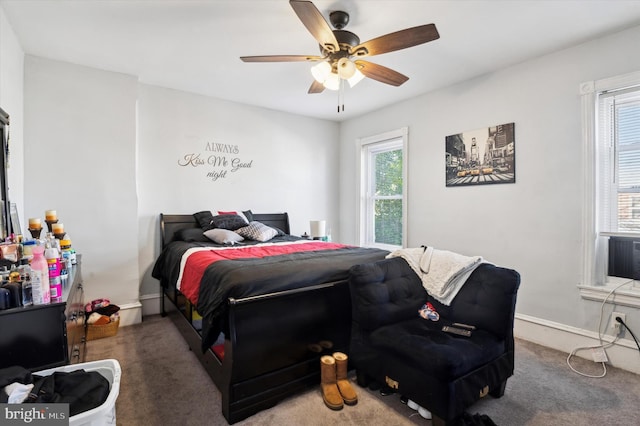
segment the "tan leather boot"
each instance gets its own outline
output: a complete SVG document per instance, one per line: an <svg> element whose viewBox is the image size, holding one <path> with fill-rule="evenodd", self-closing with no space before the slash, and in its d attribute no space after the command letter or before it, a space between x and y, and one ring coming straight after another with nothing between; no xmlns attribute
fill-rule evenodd
<svg viewBox="0 0 640 426"><path fill-rule="evenodd" d="M358 402L356 393L349 381L347 375L348 356L345 354L340 352L336 352L333 354L336 364L336 372L337 386L344 401L347 405L354 405Z"/></svg>
<svg viewBox="0 0 640 426"><path fill-rule="evenodd" d="M332 356L325 355L320 358L321 368L321 388L324 402L331 410L341 410L343 407L343 398L337 386L336 375L336 361Z"/></svg>

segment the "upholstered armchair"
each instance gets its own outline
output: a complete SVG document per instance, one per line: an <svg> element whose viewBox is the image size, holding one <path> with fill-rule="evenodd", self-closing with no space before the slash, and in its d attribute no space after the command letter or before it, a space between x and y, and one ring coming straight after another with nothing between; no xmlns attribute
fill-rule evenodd
<svg viewBox="0 0 640 426"><path fill-rule="evenodd" d="M402 258L396 257L372 263L353 266L350 276L350 289L352 301L352 330L350 358L355 369L359 386L367 386L374 382L394 388L399 393L431 412L434 425L453 424L474 402L488 394L500 398L504 393L507 380L514 372L514 345L513 330L516 296L521 278L516 271L484 263L474 270L449 306L442 304L427 294L419 277ZM443 326L459 323L470 326L471 336L456 335L442 330ZM417 313L426 302L430 302L439 315L438 321L424 318Z"/></svg>

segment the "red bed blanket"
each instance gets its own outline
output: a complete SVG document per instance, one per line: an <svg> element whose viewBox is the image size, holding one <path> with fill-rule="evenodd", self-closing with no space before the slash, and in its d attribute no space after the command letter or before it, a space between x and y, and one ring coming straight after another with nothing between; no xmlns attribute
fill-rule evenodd
<svg viewBox="0 0 640 426"><path fill-rule="evenodd" d="M201 280L206 270L212 263L223 260L252 259L310 251L329 250L350 247L342 244L317 241L296 241L294 242L266 243L249 246L209 247L197 247L189 249L183 254L180 267L180 272L176 286L181 292L186 297L197 307Z"/></svg>
<svg viewBox="0 0 640 426"><path fill-rule="evenodd" d="M192 242L175 241L168 244L157 259L151 276L158 279L165 288L176 288L191 301L203 318L201 331L203 351L215 342L220 332L228 332L228 300L277 293L283 291L310 287L318 284L342 281L348 278L349 269L354 265L383 259L389 252L384 250L317 241L302 240L288 236L281 236L269 242L251 245L223 246Z"/></svg>

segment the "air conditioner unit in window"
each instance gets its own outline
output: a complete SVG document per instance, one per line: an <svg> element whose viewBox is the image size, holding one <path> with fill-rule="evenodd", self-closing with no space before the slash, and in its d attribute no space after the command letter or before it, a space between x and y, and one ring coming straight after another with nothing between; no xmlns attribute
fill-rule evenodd
<svg viewBox="0 0 640 426"><path fill-rule="evenodd" d="M612 276L628 278L636 280L640 280L640 239L629 237L610 237L608 249L608 275Z"/></svg>

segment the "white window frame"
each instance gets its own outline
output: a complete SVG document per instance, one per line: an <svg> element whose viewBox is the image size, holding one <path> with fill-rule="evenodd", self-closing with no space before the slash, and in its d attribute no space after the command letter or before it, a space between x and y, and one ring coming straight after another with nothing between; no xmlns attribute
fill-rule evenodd
<svg viewBox="0 0 640 426"><path fill-rule="evenodd" d="M407 205L408 181L407 177L408 161L408 128L404 127L399 129L372 136L357 139L357 147L359 154L357 167L359 179L358 191L359 197L359 205L357 223L359 245L365 247L375 247L392 251L407 246ZM374 243L373 238L373 212L369 178L370 174L369 155L370 149L374 146L386 148L390 145L396 145L401 147L403 155L403 166L402 177L403 181L402 202L402 247L393 245Z"/></svg>
<svg viewBox="0 0 640 426"><path fill-rule="evenodd" d="M640 85L640 71L619 76L581 83L580 87L582 118L584 183L582 229L582 281L578 286L582 297L589 300L602 301L607 300L612 303L634 307L640 307L640 283L629 279L606 276L606 269L607 265L606 252L602 247L602 238L598 232L598 222L599 218L598 205L598 184L597 180L598 166L598 122L598 97L600 93L632 87ZM616 294L611 297L613 290Z"/></svg>

